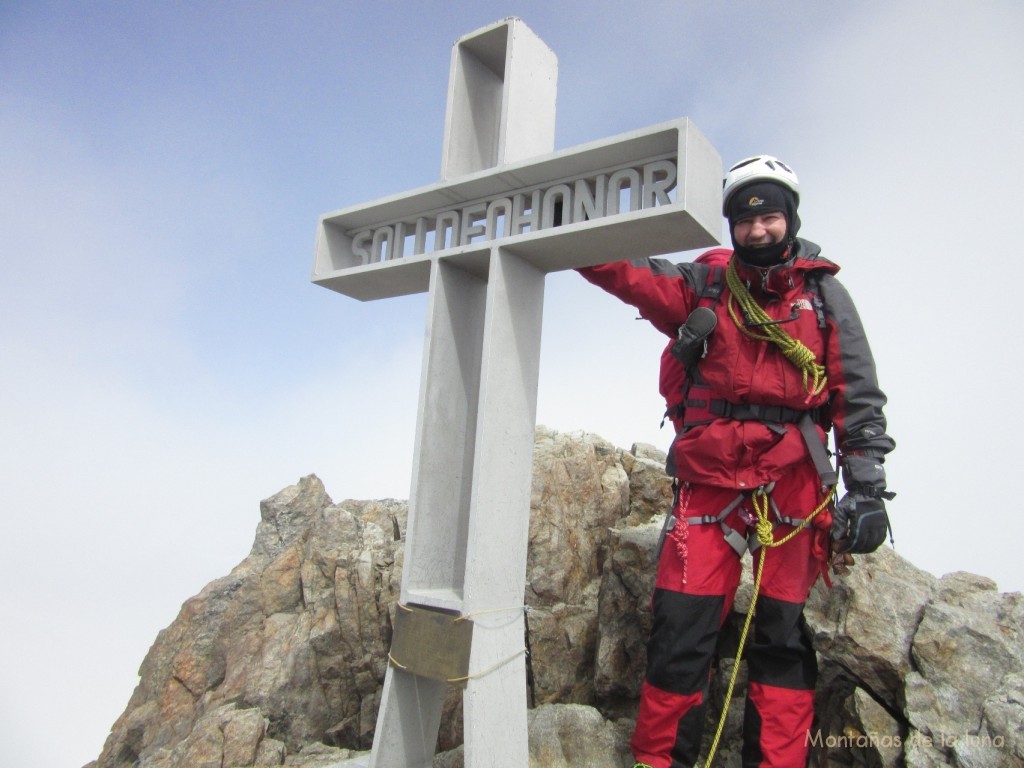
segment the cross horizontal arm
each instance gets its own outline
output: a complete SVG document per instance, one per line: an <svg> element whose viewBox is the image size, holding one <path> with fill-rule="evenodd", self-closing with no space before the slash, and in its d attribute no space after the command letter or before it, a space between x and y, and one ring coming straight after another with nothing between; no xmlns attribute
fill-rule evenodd
<svg viewBox="0 0 1024 768"><path fill-rule="evenodd" d="M504 166L321 216L312 278L315 283L363 301L428 291L431 260L448 258L471 272L486 273L490 250L497 244L523 258L545 273L623 259L717 245L721 222L718 189L722 166L716 150L686 118L522 162Z"/></svg>

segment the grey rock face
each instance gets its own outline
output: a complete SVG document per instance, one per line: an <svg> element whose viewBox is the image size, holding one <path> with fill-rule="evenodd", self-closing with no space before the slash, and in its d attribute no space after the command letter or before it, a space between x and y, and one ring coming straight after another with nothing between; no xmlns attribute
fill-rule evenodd
<svg viewBox="0 0 1024 768"><path fill-rule="evenodd" d="M198 766L365 766L372 740L399 589L407 505L396 501L331 501L319 480L311 475L263 502L252 551L232 572L187 600L171 625L160 632L141 666L139 684L94 765L103 768L194 768ZM817 719L811 735L813 764L825 766L1019 766L1024 764L1024 608L1020 594L999 594L991 580L963 573L937 579L911 565L888 548L859 559L851 573L814 589L806 610L807 630L819 655ZM628 741L644 671L656 540L672 495L660 452L646 445L625 452L590 434L562 435L539 427L535 451L526 604L529 648L530 766L629 766ZM719 642L720 667L709 705L709 737L723 703L724 680L734 665L738 633L753 592L748 562L734 611ZM462 765L460 691L451 689L434 766L456 768ZM716 764L738 766L746 665L743 661Z"/></svg>

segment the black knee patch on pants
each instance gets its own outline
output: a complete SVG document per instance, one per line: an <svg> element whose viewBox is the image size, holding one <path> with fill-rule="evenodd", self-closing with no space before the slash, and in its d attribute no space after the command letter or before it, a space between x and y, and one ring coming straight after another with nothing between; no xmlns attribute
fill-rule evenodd
<svg viewBox="0 0 1024 768"><path fill-rule="evenodd" d="M814 689L817 676L816 656L806 631L803 615L803 604L789 602L762 596L757 603L754 635L747 654L750 680L777 687L804 690Z"/></svg>
<svg viewBox="0 0 1024 768"><path fill-rule="evenodd" d="M725 596L690 595L656 588L653 601L654 622L647 648L647 681L658 688L671 693L690 694L703 690L707 684L711 662L715 653Z"/></svg>

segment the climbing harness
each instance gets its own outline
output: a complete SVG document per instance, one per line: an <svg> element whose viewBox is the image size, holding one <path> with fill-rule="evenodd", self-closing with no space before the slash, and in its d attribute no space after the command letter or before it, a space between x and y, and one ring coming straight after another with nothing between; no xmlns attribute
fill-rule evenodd
<svg viewBox="0 0 1024 768"><path fill-rule="evenodd" d="M726 281L730 290L727 306L731 318L741 332L750 338L760 340L769 341L777 345L784 355L803 375L803 386L808 395L808 399L821 393L828 382L824 367L816 361L815 354L801 342L788 334L778 323L787 321L774 321L755 300L737 273L734 259L731 259L726 272ZM736 310L737 302L745 317L745 321L739 317ZM750 330L751 327L759 329L756 331Z"/></svg>
<svg viewBox="0 0 1024 768"><path fill-rule="evenodd" d="M722 735L740 664L744 647L755 610L761 584L766 553L769 548L779 547L792 539L809 525L814 518L824 510L835 497L835 488L831 491L814 511L790 532L778 540L774 539L773 526L768 514L774 504L770 497L770 487L765 486L754 491L750 499L756 516L756 538L760 548L752 595L741 634L731 676L727 688L717 729L703 768L710 768Z"/></svg>
<svg viewBox="0 0 1024 768"><path fill-rule="evenodd" d="M682 583L686 584L686 560L689 552L686 547L689 525L718 524L722 531L724 539L740 558L748 551L754 553L761 545L755 530L746 538L725 520L737 509L741 521L748 527L756 523L757 517L741 507L746 495L741 492L717 514L708 514L697 516L686 516L692 495L692 487L689 482L675 485L675 499L671 511L667 515L661 531L656 549L656 560L659 559L666 540L672 539L676 545L677 553L683 564ZM777 523L801 529L810 518L798 518L783 514L770 494L776 484L772 482L762 487L768 498L767 503Z"/></svg>

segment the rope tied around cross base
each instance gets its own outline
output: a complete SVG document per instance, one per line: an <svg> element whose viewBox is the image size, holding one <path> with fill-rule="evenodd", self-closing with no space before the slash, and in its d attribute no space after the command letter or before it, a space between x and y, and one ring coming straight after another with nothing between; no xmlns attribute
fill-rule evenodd
<svg viewBox="0 0 1024 768"><path fill-rule="evenodd" d="M734 662L715 735L703 768L710 768L721 738L738 673L743 651L754 614L762 579L766 550L785 544L806 528L816 516L826 509L835 496L835 489L831 491L814 511L790 532L778 540L774 539L773 526L769 517L770 503L769 490L763 487L752 492L751 501L756 517L756 537L761 546L751 601L747 611Z"/></svg>
<svg viewBox="0 0 1024 768"><path fill-rule="evenodd" d="M479 678L487 675L519 657L523 655L528 655L528 650L524 647L513 654L480 671L463 676L444 679L448 683L454 683L463 682ZM403 670L407 670L407 667L395 659L393 655L389 652L388 657L391 663Z"/></svg>
<svg viewBox="0 0 1024 768"><path fill-rule="evenodd" d="M792 337L774 321L756 301L736 271L735 257L729 263L726 273L726 280L730 293L727 305L730 316L737 327L743 334L753 339L773 342L778 346L784 356L802 373L804 390L808 393L808 399L821 393L827 384L827 377L823 365L817 363L814 353L800 341ZM738 303L748 321L762 329L760 332L750 330L736 311L735 303Z"/></svg>

